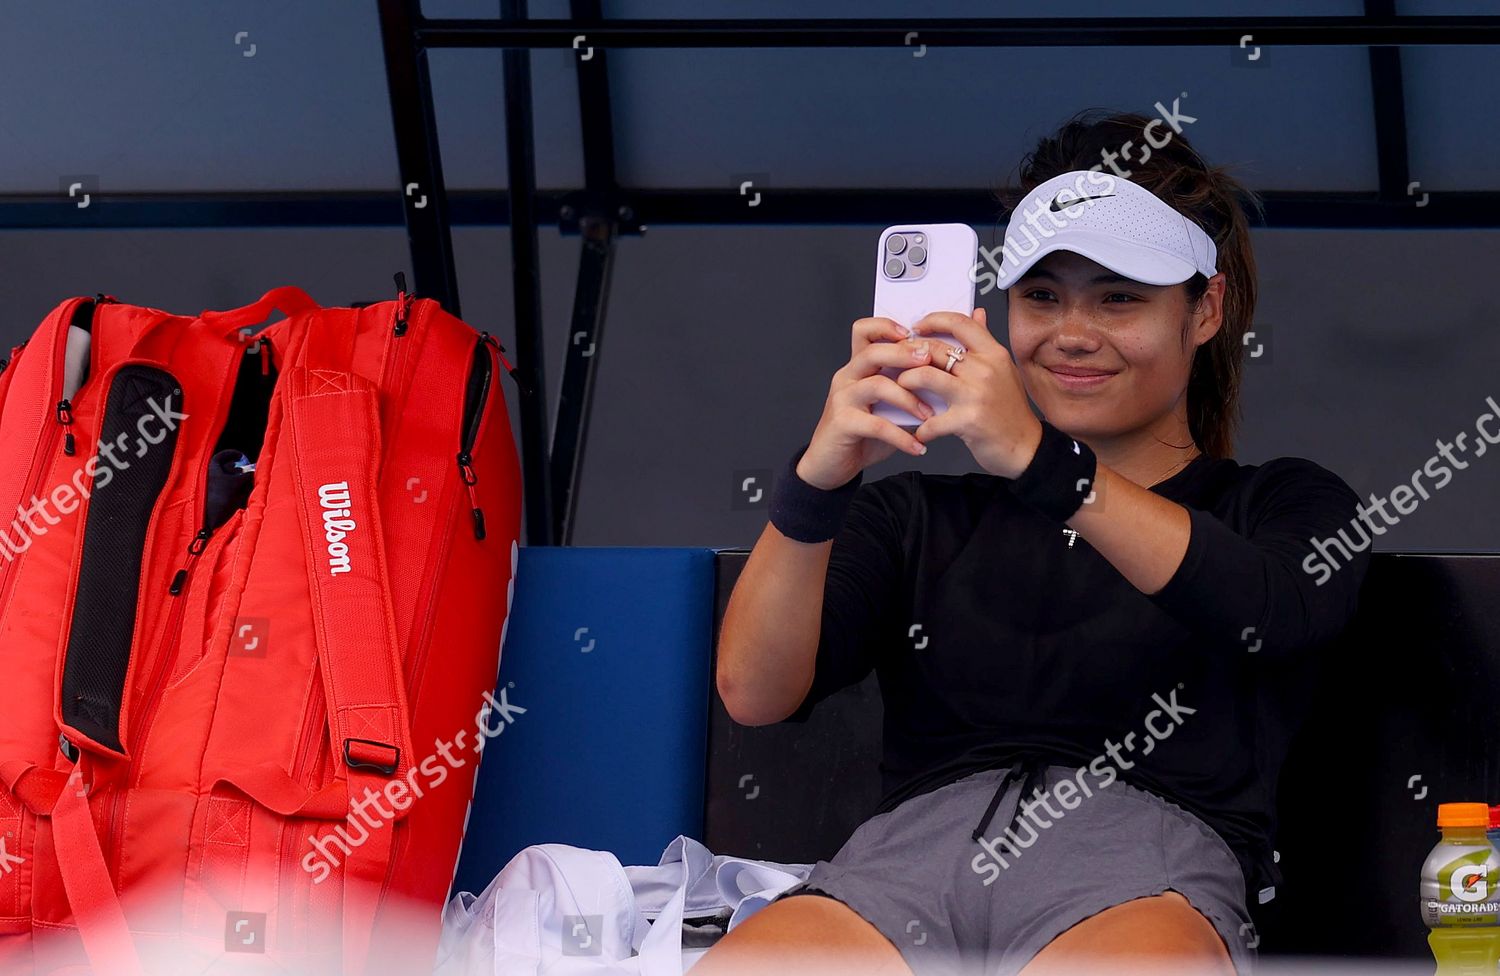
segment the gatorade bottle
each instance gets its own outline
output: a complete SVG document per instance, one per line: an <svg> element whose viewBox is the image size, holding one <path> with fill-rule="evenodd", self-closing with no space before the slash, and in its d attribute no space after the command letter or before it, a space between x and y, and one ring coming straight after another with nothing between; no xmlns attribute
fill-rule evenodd
<svg viewBox="0 0 1500 976"><path fill-rule="evenodd" d="M1443 836L1423 864L1421 888L1423 918L1430 930L1428 940L1438 965L1437 976L1495 976L1500 962L1500 879L1500 853L1485 835L1490 822L1489 808L1483 803L1440 803L1436 822Z"/></svg>

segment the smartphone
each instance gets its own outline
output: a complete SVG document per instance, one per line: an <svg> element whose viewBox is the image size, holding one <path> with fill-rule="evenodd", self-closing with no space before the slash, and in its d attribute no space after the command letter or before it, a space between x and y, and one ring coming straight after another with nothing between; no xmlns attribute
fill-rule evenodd
<svg viewBox="0 0 1500 976"><path fill-rule="evenodd" d="M894 225L883 230L879 237L873 315L888 318L908 328L931 312L948 310L972 316L975 306L975 282L972 273L978 257L978 234L967 224L956 223ZM872 413L904 427L917 427L923 421L906 410L880 400L872 406ZM948 408L946 401L935 393L917 389L916 395L939 415ZM958 347L962 344L949 334L929 333L923 337L941 340ZM903 370L886 366L880 373L895 379ZM935 357L928 362L941 369L946 357Z"/></svg>

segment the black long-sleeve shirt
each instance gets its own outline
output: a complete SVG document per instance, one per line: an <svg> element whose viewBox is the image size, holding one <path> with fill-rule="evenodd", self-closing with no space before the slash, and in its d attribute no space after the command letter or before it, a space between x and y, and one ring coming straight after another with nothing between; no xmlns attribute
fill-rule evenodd
<svg viewBox="0 0 1500 976"><path fill-rule="evenodd" d="M1250 900L1281 879L1272 857L1276 783L1287 746L1310 702L1318 650L1352 618L1370 551L1324 544L1333 561L1323 569L1312 539L1369 539L1356 520L1358 497L1338 476L1304 458L1282 457L1257 466L1201 455L1151 491L1187 507L1192 527L1184 560L1160 592L1144 595L1083 538L1015 498L1008 480L987 474L929 475L911 470L860 485L829 557L814 682L792 721L803 721L817 701L876 670L884 704L881 811L969 774L1029 756L1114 774L1192 811L1222 835L1240 861Z"/></svg>

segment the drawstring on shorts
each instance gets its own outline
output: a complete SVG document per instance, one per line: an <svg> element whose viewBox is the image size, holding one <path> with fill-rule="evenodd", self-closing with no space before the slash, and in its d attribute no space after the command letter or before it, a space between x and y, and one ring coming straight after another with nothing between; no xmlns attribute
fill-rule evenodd
<svg viewBox="0 0 1500 976"><path fill-rule="evenodd" d="M1045 784L1044 779L1045 762L1037 757L1027 757L1008 768L997 784L995 791L981 820L971 836L977 842L983 838L986 829L994 816L1010 782L1019 776L1023 779L1014 814L1005 829L1009 830L1014 827L1021 814L1021 801Z"/></svg>

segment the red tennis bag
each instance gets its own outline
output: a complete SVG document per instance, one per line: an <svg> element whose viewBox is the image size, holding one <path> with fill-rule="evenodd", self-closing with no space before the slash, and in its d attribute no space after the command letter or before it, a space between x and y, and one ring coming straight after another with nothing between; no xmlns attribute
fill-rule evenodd
<svg viewBox="0 0 1500 976"><path fill-rule="evenodd" d="M513 586L521 514L519 465L499 377L504 349L428 300L410 296L357 308L321 308L297 288L278 288L247 308L184 317L99 296L62 302L0 375L0 971L367 973L429 971L484 743L525 710L493 694ZM256 331L275 309L287 316Z"/></svg>

